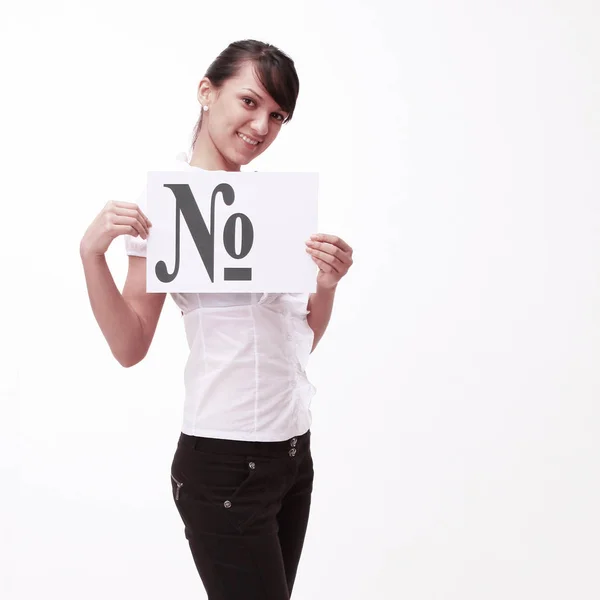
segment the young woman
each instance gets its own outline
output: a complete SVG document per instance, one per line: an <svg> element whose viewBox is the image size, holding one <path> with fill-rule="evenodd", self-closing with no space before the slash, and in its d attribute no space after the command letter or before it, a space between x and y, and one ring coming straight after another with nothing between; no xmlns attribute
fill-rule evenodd
<svg viewBox="0 0 600 600"><path fill-rule="evenodd" d="M183 426L170 470L172 492L196 566L210 600L283 600L291 596L308 523L314 473L310 447L310 402L315 389L304 374L308 357L323 335L330 318L337 284L352 264L352 250L339 236L315 234L305 247L318 267L317 290L314 294L192 293L171 294L183 315L190 352L184 372L185 396ZM190 160L180 156L176 169L237 171L273 144L283 124L291 120L300 86L293 61L274 46L251 40L232 43L216 58L199 84L200 117L194 131ZM109 202L88 228L79 246L92 310L115 358L126 368L140 362L147 353L167 294L146 292L146 239L152 225L142 210L145 206L143 195L138 203ZM130 265L122 294L118 291L105 261L105 252L114 238L123 234Z"/></svg>

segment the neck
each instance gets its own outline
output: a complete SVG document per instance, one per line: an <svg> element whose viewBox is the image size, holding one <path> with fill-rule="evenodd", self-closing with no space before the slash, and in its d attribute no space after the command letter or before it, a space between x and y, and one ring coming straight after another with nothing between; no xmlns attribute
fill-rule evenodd
<svg viewBox="0 0 600 600"><path fill-rule="evenodd" d="M216 170L231 171L240 171L240 165L229 162L218 150L206 132L201 129L194 146L189 164L192 166L200 167L202 169L212 171Z"/></svg>

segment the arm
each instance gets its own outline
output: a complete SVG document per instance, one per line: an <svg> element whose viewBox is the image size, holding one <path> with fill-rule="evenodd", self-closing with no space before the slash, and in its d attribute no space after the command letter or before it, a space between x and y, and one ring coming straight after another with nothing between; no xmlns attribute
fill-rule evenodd
<svg viewBox="0 0 600 600"><path fill-rule="evenodd" d="M81 257L83 265L89 298L93 313L114 356L123 367L130 367L141 361L147 353L153 337L166 294L149 294L145 292L146 278L146 258L130 256L128 273L122 295L118 290L108 267L105 257L82 252Z"/></svg>
<svg viewBox="0 0 600 600"><path fill-rule="evenodd" d="M317 292L310 295L307 307L308 312L307 321L314 333L314 338L311 353L315 349L318 343L324 334L329 323L332 312L336 288L325 288L317 286Z"/></svg>
<svg viewBox="0 0 600 600"><path fill-rule="evenodd" d="M352 256L353 250L346 242L339 237L325 234L316 234L311 236L311 240L306 242L307 251L319 268L317 279L317 292L310 295L307 307L308 312L307 321L314 333L312 352L324 334L331 316L336 289L340 280L347 272L353 262Z"/></svg>

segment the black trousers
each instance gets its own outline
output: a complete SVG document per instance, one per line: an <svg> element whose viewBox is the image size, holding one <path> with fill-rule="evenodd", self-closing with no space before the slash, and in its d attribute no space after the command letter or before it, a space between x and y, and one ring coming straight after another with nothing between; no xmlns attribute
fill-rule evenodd
<svg viewBox="0 0 600 600"><path fill-rule="evenodd" d="M191 436L181 433L171 467L171 482L174 501L184 525L184 532L189 544L196 567L210 600L287 600L291 596L305 537L309 516L314 475L309 432L282 442L252 442Z"/></svg>

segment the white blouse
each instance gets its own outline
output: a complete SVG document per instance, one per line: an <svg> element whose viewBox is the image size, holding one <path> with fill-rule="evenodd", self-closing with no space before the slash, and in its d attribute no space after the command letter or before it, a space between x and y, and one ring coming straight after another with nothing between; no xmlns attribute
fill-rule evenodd
<svg viewBox="0 0 600 600"><path fill-rule="evenodd" d="M184 371L185 396L182 431L190 435L250 441L283 441L303 434L310 428L312 420L310 404L316 389L309 381L305 372L313 342L313 333L306 320L309 294L268 293L170 293L181 311L190 352ZM124 235L127 255L146 257L146 239ZM203 170L188 164L186 153L180 153L173 165L163 170ZM136 202L145 212L146 199L144 190Z"/></svg>

